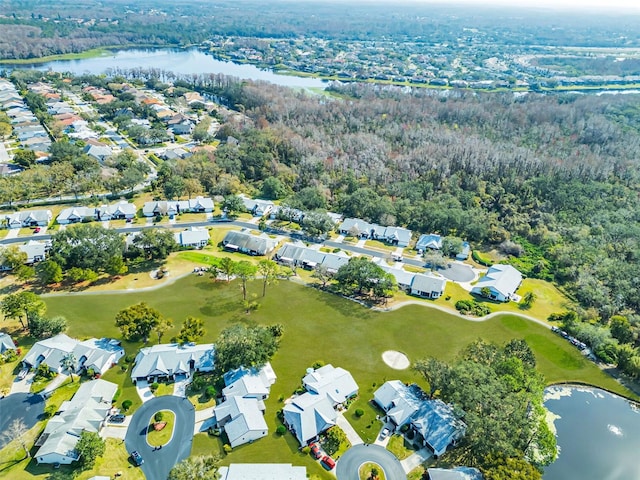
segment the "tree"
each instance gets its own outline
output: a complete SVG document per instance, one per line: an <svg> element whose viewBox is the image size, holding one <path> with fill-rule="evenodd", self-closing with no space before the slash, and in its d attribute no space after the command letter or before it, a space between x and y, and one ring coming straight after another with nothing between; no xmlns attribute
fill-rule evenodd
<svg viewBox="0 0 640 480"><path fill-rule="evenodd" d="M314 272L312 274L312 278L318 279L321 283L323 288L325 288L328 281L332 278L332 274L328 271L327 267L321 264L319 264L314 268Z"/></svg>
<svg viewBox="0 0 640 480"><path fill-rule="evenodd" d="M542 476L539 470L522 458L500 456L497 458L490 457L486 462L490 465L480 469L485 480L541 480Z"/></svg>
<svg viewBox="0 0 640 480"><path fill-rule="evenodd" d="M36 316L42 316L46 311L46 304L33 292L26 291L7 295L2 301L2 312L5 317L12 318L18 318L23 328L23 329L30 328L32 319ZM26 324L22 320L26 318Z"/></svg>
<svg viewBox="0 0 640 480"><path fill-rule="evenodd" d="M26 149L20 149L15 152L13 161L25 168L29 168L36 164L36 154L32 150Z"/></svg>
<svg viewBox="0 0 640 480"><path fill-rule="evenodd" d="M430 356L429 358L417 361L413 367L416 371L422 375L429 385L429 394L430 398L433 398L437 391L439 385L445 384L449 369L448 365Z"/></svg>
<svg viewBox="0 0 640 480"><path fill-rule="evenodd" d="M236 195L229 195L225 196L221 206L222 210L230 217L234 217L239 213L246 211L245 206L241 198Z"/></svg>
<svg viewBox="0 0 640 480"><path fill-rule="evenodd" d="M168 480L191 480L195 479L202 480L215 480L219 477L217 475L218 465L220 460L218 456L208 455L204 456L189 457L175 465L172 469L169 474Z"/></svg>
<svg viewBox="0 0 640 480"><path fill-rule="evenodd" d="M194 178L184 178L184 189L189 199L194 195L198 195L202 193L204 189L201 183L198 179Z"/></svg>
<svg viewBox="0 0 640 480"><path fill-rule="evenodd" d="M170 319L161 318L155 325L154 330L157 335L158 339L158 344L160 344L163 336L169 330L174 327L172 320Z"/></svg>
<svg viewBox="0 0 640 480"><path fill-rule="evenodd" d="M133 240L133 244L144 251L147 259L156 260L163 260L167 258L171 252L177 250L178 245L172 232L166 229L152 228L143 230L136 235Z"/></svg>
<svg viewBox="0 0 640 480"><path fill-rule="evenodd" d="M424 255L425 264L433 271L447 267L448 261L443 255L442 251L427 249Z"/></svg>
<svg viewBox="0 0 640 480"><path fill-rule="evenodd" d="M101 225L91 224L78 224L53 234L50 258L56 262L65 270L75 267L86 269L91 269L97 272L112 272L122 270L123 265L122 258L124 247L124 241L121 235L114 230L105 229Z"/></svg>
<svg viewBox="0 0 640 480"><path fill-rule="evenodd" d="M342 429L338 426L334 426L325 432L324 438L322 442L322 445L327 454L332 455L336 453L340 448L342 444L347 444L348 440L346 435Z"/></svg>
<svg viewBox="0 0 640 480"><path fill-rule="evenodd" d="M75 449L79 456L79 461L83 468L88 469L93 467L97 458L103 456L105 452L105 441L100 437L98 433L94 432L83 431L76 445Z"/></svg>
<svg viewBox="0 0 640 480"><path fill-rule="evenodd" d="M96 281L99 275L94 271L90 269L85 269L77 267L73 267L66 272L66 278L70 281L74 283L83 282L87 282L92 283Z"/></svg>
<svg viewBox="0 0 640 480"><path fill-rule="evenodd" d="M482 287L480 291L481 295L486 298L489 298L491 295L491 289L488 287Z"/></svg>
<svg viewBox="0 0 640 480"><path fill-rule="evenodd" d="M115 324L120 330L125 340L136 341L141 340L145 343L147 343L149 335L163 318L159 311L150 307L146 303L142 302L121 310L115 317Z"/></svg>
<svg viewBox="0 0 640 480"><path fill-rule="evenodd" d="M536 294L533 292L527 292L520 303L520 307L524 309L530 309L533 304L537 298Z"/></svg>
<svg viewBox="0 0 640 480"><path fill-rule="evenodd" d="M243 300L246 301L247 299L247 281L254 279L257 272L257 267L249 261L244 260L236 263L234 269L234 273L241 281L243 296Z"/></svg>
<svg viewBox="0 0 640 480"><path fill-rule="evenodd" d="M30 334L34 337L40 339L49 338L65 331L67 327L67 322L65 317L61 316L47 317L36 315L31 319Z"/></svg>
<svg viewBox="0 0 640 480"><path fill-rule="evenodd" d="M457 237L446 236L442 240L442 246L441 250L444 256L454 257L463 251L463 240Z"/></svg>
<svg viewBox="0 0 640 480"><path fill-rule="evenodd" d="M258 273L262 276L263 280L263 287L262 296L264 297L266 294L266 289L267 285L273 283L277 282L277 277L279 269L278 265L275 261L268 259L261 259L258 264L257 269Z"/></svg>
<svg viewBox="0 0 640 480"><path fill-rule="evenodd" d="M262 187L261 196L267 199L276 200L285 197L287 194L287 189L285 185L276 177L269 177L264 180Z"/></svg>
<svg viewBox="0 0 640 480"><path fill-rule="evenodd" d="M49 259L39 263L36 268L36 273L40 282L45 285L49 285L59 283L62 281L63 277L62 269L60 265L53 260Z"/></svg>
<svg viewBox="0 0 640 480"><path fill-rule="evenodd" d="M314 236L324 235L325 234L333 229L335 225L329 216L323 213L317 212L310 212L305 214L302 223L302 227L309 235Z"/></svg>
<svg viewBox="0 0 640 480"><path fill-rule="evenodd" d="M5 440L6 443L9 443L13 441L18 441L22 447L25 454L25 458L30 458L30 453L26 441L26 434L28 430L24 422L20 419L14 419L4 431L1 435Z"/></svg>
<svg viewBox="0 0 640 480"><path fill-rule="evenodd" d="M634 340L633 330L629 321L626 317L617 315L611 317L609 326L612 336L618 340L621 344L630 343Z"/></svg>
<svg viewBox="0 0 640 480"><path fill-rule="evenodd" d="M69 352L61 359L60 363L63 369L67 371L69 374L72 382L74 382L73 374L75 370L77 362L77 358L73 352Z"/></svg>
<svg viewBox="0 0 640 480"><path fill-rule="evenodd" d="M258 368L265 364L277 351L279 343L278 339L268 327L259 325L249 326L238 324L227 328L222 331L216 342L216 359L215 366L218 373L222 374L242 366L249 368L254 367Z"/></svg>
<svg viewBox="0 0 640 480"><path fill-rule="evenodd" d="M382 281L388 281L385 271L366 257L352 257L347 264L341 266L334 277L341 289L349 294L356 292L360 294L368 294L375 285Z"/></svg>
<svg viewBox="0 0 640 480"><path fill-rule="evenodd" d="M26 263L28 259L26 252L24 252L16 245L10 245L4 247L0 249L0 265L7 268L13 270L18 268Z"/></svg>
<svg viewBox="0 0 640 480"><path fill-rule="evenodd" d="M19 265L13 272L17 279L22 280L20 281L26 282L34 278L36 274L35 268L27 265Z"/></svg>
<svg viewBox="0 0 640 480"><path fill-rule="evenodd" d="M203 337L205 333L203 321L199 318L191 316L188 316L185 320L182 326L178 335L178 339L183 343L195 342L199 339Z"/></svg>

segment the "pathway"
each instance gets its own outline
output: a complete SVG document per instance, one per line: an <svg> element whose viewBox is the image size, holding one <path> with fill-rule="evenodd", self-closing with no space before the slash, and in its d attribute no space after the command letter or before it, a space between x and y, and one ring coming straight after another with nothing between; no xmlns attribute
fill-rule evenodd
<svg viewBox="0 0 640 480"><path fill-rule="evenodd" d="M203 410L195 411L195 418L194 435L198 433L207 431L210 427L215 426L214 409L216 407L210 407Z"/></svg>
<svg viewBox="0 0 640 480"><path fill-rule="evenodd" d="M419 466L432 457L432 452L428 448L424 447L411 455L400 462L404 470L407 474Z"/></svg>
<svg viewBox="0 0 640 480"><path fill-rule="evenodd" d="M40 393L43 397L47 397L65 381L70 376L63 373L59 373ZM76 374L73 378L74 381L79 381L79 378Z"/></svg>
<svg viewBox="0 0 640 480"><path fill-rule="evenodd" d="M344 416L344 412L339 412L337 415L336 424L343 430L352 446L358 445L364 443L360 436Z"/></svg>
<svg viewBox="0 0 640 480"><path fill-rule="evenodd" d="M190 378L186 378L186 379L175 381L173 395L175 396L182 397L186 397L186 388L190 382Z"/></svg>

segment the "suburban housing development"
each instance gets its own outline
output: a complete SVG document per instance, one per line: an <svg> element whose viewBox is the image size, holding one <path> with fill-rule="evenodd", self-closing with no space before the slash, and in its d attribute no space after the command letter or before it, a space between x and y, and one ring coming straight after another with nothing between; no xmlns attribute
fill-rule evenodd
<svg viewBox="0 0 640 480"><path fill-rule="evenodd" d="M152 382L164 379L176 380L182 378L189 378L195 372L208 372L214 369L214 344L195 344L191 343L185 344L172 343L170 344L162 344L141 348L135 359L135 364L131 373L131 379L134 384L141 381Z"/></svg>

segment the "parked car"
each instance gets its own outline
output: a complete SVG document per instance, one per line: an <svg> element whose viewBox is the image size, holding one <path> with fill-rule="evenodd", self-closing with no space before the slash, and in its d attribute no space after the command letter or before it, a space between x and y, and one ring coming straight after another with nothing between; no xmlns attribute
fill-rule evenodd
<svg viewBox="0 0 640 480"><path fill-rule="evenodd" d="M133 451L131 454L131 458L135 464L136 466L140 466L144 463L144 459L142 457L137 451Z"/></svg>
<svg viewBox="0 0 640 480"><path fill-rule="evenodd" d="M109 422L114 423L123 423L126 417L122 414L115 414L117 415L113 415L109 418Z"/></svg>
<svg viewBox="0 0 640 480"><path fill-rule="evenodd" d="M34 232L35 233L40 233L41 229L41 227L35 227Z"/></svg>
<svg viewBox="0 0 640 480"><path fill-rule="evenodd" d="M319 459L322 457L322 453L318 445L317 444L313 444L309 447L311 448L311 454L315 457L313 458Z"/></svg>
<svg viewBox="0 0 640 480"><path fill-rule="evenodd" d="M18 381L19 380L23 380L26 377L28 373L28 369L22 369L17 376Z"/></svg>
<svg viewBox="0 0 640 480"><path fill-rule="evenodd" d="M389 428L386 427L381 431L380 436L381 439L385 439L390 433L390 432Z"/></svg>
<svg viewBox="0 0 640 480"><path fill-rule="evenodd" d="M336 465L335 461L330 457L328 456L324 456L322 459L322 463L328 470L332 470Z"/></svg>

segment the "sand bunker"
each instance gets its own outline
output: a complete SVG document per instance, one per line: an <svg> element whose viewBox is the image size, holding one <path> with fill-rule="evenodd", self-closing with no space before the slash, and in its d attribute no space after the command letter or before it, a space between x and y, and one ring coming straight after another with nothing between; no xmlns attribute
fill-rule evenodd
<svg viewBox="0 0 640 480"><path fill-rule="evenodd" d="M400 352L392 350L387 351L383 352L382 357L383 361L390 367L397 370L402 370L406 369L410 366L410 362L407 356Z"/></svg>

